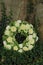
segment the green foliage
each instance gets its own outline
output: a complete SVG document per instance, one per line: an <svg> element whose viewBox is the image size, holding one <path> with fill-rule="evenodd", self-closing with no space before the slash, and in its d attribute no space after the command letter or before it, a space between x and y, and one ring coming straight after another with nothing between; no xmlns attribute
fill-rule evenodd
<svg viewBox="0 0 43 65"><path fill-rule="evenodd" d="M7 16L6 15L6 10L4 2L1 2L1 7L2 5L1 10L2 14L1 25L1 35L2 33L3 32L6 25ZM3 28L3 29L2 30L2 28Z"/></svg>
<svg viewBox="0 0 43 65"><path fill-rule="evenodd" d="M3 34L3 33L5 29L5 28L10 21L12 20L12 14L13 16L12 12L12 8L9 13L10 13L8 17L7 17L6 13L6 9L4 1L2 1L1 4L1 14L2 12L1 16L2 14L1 25L0 31L1 29L1 34Z"/></svg>
<svg viewBox="0 0 43 65"><path fill-rule="evenodd" d="M5 5L3 1L1 1L1 11L2 17L0 23L0 44L1 42L0 47L1 49L2 41L2 36L4 32L6 25L7 16L6 15L6 10Z"/></svg>
<svg viewBox="0 0 43 65"><path fill-rule="evenodd" d="M10 13L8 17L7 17L6 13L6 9L5 5L4 0L2 0L1 3L1 15L2 15L0 23L0 42L1 44L0 45L2 45L2 40L3 42L2 38L4 31L9 22L12 20L12 10L10 10L10 12L8 13Z"/></svg>
<svg viewBox="0 0 43 65"><path fill-rule="evenodd" d="M5 50L2 46L0 53L0 58L1 56L0 62L1 60L0 64L3 65L40 65L41 64L43 60L41 56L42 49L41 51L40 44L41 44L40 41L38 41L35 46L31 51L25 52L21 54L17 52L12 51L11 49L11 51Z"/></svg>

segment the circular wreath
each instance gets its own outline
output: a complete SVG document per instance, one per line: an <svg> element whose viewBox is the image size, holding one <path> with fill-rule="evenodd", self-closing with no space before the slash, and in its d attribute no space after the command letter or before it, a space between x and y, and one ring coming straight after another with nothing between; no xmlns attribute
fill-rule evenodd
<svg viewBox="0 0 43 65"><path fill-rule="evenodd" d="M4 48L9 50L13 49L15 51L21 52L25 51L29 51L30 50L34 47L35 43L38 39L37 32L36 34L34 27L33 29L33 25L28 23L29 22L18 20L17 21L11 22L10 23L6 28L3 36L3 42Z"/></svg>

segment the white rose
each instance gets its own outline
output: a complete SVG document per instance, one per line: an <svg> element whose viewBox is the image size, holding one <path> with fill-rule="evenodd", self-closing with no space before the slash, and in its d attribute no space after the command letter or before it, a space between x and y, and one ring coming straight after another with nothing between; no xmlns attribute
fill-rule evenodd
<svg viewBox="0 0 43 65"><path fill-rule="evenodd" d="M15 46L14 45L13 50L17 51L19 49L17 48L19 47Z"/></svg>
<svg viewBox="0 0 43 65"><path fill-rule="evenodd" d="M23 44L19 44L19 47L22 48L23 46Z"/></svg>
<svg viewBox="0 0 43 65"><path fill-rule="evenodd" d="M30 24L30 27L33 28L33 26L34 25Z"/></svg>
<svg viewBox="0 0 43 65"><path fill-rule="evenodd" d="M36 41L38 41L38 37L36 37Z"/></svg>
<svg viewBox="0 0 43 65"><path fill-rule="evenodd" d="M28 49L30 50L35 46L30 45L29 45Z"/></svg>
<svg viewBox="0 0 43 65"><path fill-rule="evenodd" d="M17 20L18 23L21 23L21 20Z"/></svg>
<svg viewBox="0 0 43 65"><path fill-rule="evenodd" d="M30 50L26 47L23 47L24 52L25 51L26 51Z"/></svg>
<svg viewBox="0 0 43 65"><path fill-rule="evenodd" d="M36 33L33 33L33 38L36 38Z"/></svg>
<svg viewBox="0 0 43 65"><path fill-rule="evenodd" d="M23 24L21 25L19 30L25 30L26 28L25 24Z"/></svg>
<svg viewBox="0 0 43 65"><path fill-rule="evenodd" d="M33 36L31 35L29 35L29 40L33 38Z"/></svg>
<svg viewBox="0 0 43 65"><path fill-rule="evenodd" d="M13 38L12 37L8 37L7 40L8 41L6 42L13 43Z"/></svg>
<svg viewBox="0 0 43 65"><path fill-rule="evenodd" d="M11 49L11 45L5 44L7 45L4 45L5 48L9 50Z"/></svg>
<svg viewBox="0 0 43 65"><path fill-rule="evenodd" d="M32 39L33 37L34 36L31 35L27 36L26 41L27 39L27 41Z"/></svg>
<svg viewBox="0 0 43 65"><path fill-rule="evenodd" d="M27 23L25 27L27 30L30 29L30 25L28 24Z"/></svg>
<svg viewBox="0 0 43 65"><path fill-rule="evenodd" d="M34 39L30 39L29 42L30 44L34 44L35 42L35 40Z"/></svg>
<svg viewBox="0 0 43 65"><path fill-rule="evenodd" d="M16 30L17 30L15 26L13 26L10 28L12 32L16 32Z"/></svg>
<svg viewBox="0 0 43 65"><path fill-rule="evenodd" d="M8 31L10 28L9 24L6 28Z"/></svg>
<svg viewBox="0 0 43 65"><path fill-rule="evenodd" d="M5 35L9 35L8 36L10 35L10 31L9 30L5 30L4 34L5 32Z"/></svg>
<svg viewBox="0 0 43 65"><path fill-rule="evenodd" d="M34 36L30 35L27 37L27 40L31 40L33 37Z"/></svg>
<svg viewBox="0 0 43 65"><path fill-rule="evenodd" d="M19 49L18 52L22 53L24 51L21 49Z"/></svg>
<svg viewBox="0 0 43 65"><path fill-rule="evenodd" d="M15 21L15 26L18 27L20 26L20 23L16 22Z"/></svg>
<svg viewBox="0 0 43 65"><path fill-rule="evenodd" d="M3 44L6 45L8 43L5 41L3 41Z"/></svg>
<svg viewBox="0 0 43 65"><path fill-rule="evenodd" d="M33 32L34 32L32 28L29 29L29 34L33 34Z"/></svg>

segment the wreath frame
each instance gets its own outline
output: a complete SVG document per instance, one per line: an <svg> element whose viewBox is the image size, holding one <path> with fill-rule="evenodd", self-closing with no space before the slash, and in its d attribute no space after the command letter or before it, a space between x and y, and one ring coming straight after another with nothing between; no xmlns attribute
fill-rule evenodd
<svg viewBox="0 0 43 65"><path fill-rule="evenodd" d="M13 22L10 22L10 24L6 28L3 36L3 44L5 49L10 50L13 49L14 51L17 51L21 53L25 51L29 51L29 50L32 50L36 42L37 42L38 39L38 37L36 32L34 28L33 25L27 22L27 21L21 21L21 20L17 20ZM20 43L18 42L20 38L22 39L23 37L22 36L24 36L25 37L25 40L23 41L20 40ZM19 34L19 36L21 35L21 37L18 37L17 34ZM17 39L17 36L19 39ZM15 36L16 36L16 39ZM21 42L22 42L22 43Z"/></svg>

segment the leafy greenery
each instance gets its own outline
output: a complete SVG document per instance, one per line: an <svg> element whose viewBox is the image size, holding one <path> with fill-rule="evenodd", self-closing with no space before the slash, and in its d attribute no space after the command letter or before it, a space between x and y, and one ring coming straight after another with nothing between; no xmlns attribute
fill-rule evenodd
<svg viewBox="0 0 43 65"><path fill-rule="evenodd" d="M6 10L5 5L2 0L1 4L1 8L2 16L0 23L0 42L1 44L0 45L3 45L2 42L2 36L4 32L6 25L7 18L6 14ZM1 46L0 47L1 49Z"/></svg>
<svg viewBox="0 0 43 65"><path fill-rule="evenodd" d="M25 52L21 54L13 51L11 50L12 51L5 50L2 46L0 53L1 60L0 61L1 61L0 64L3 65L13 65L11 64L16 65L33 65L31 64L36 65L41 65L39 64L43 63L42 54L41 56L42 52L42 48L40 48L41 43L39 42L41 41L38 41L35 46L34 49L28 52Z"/></svg>

